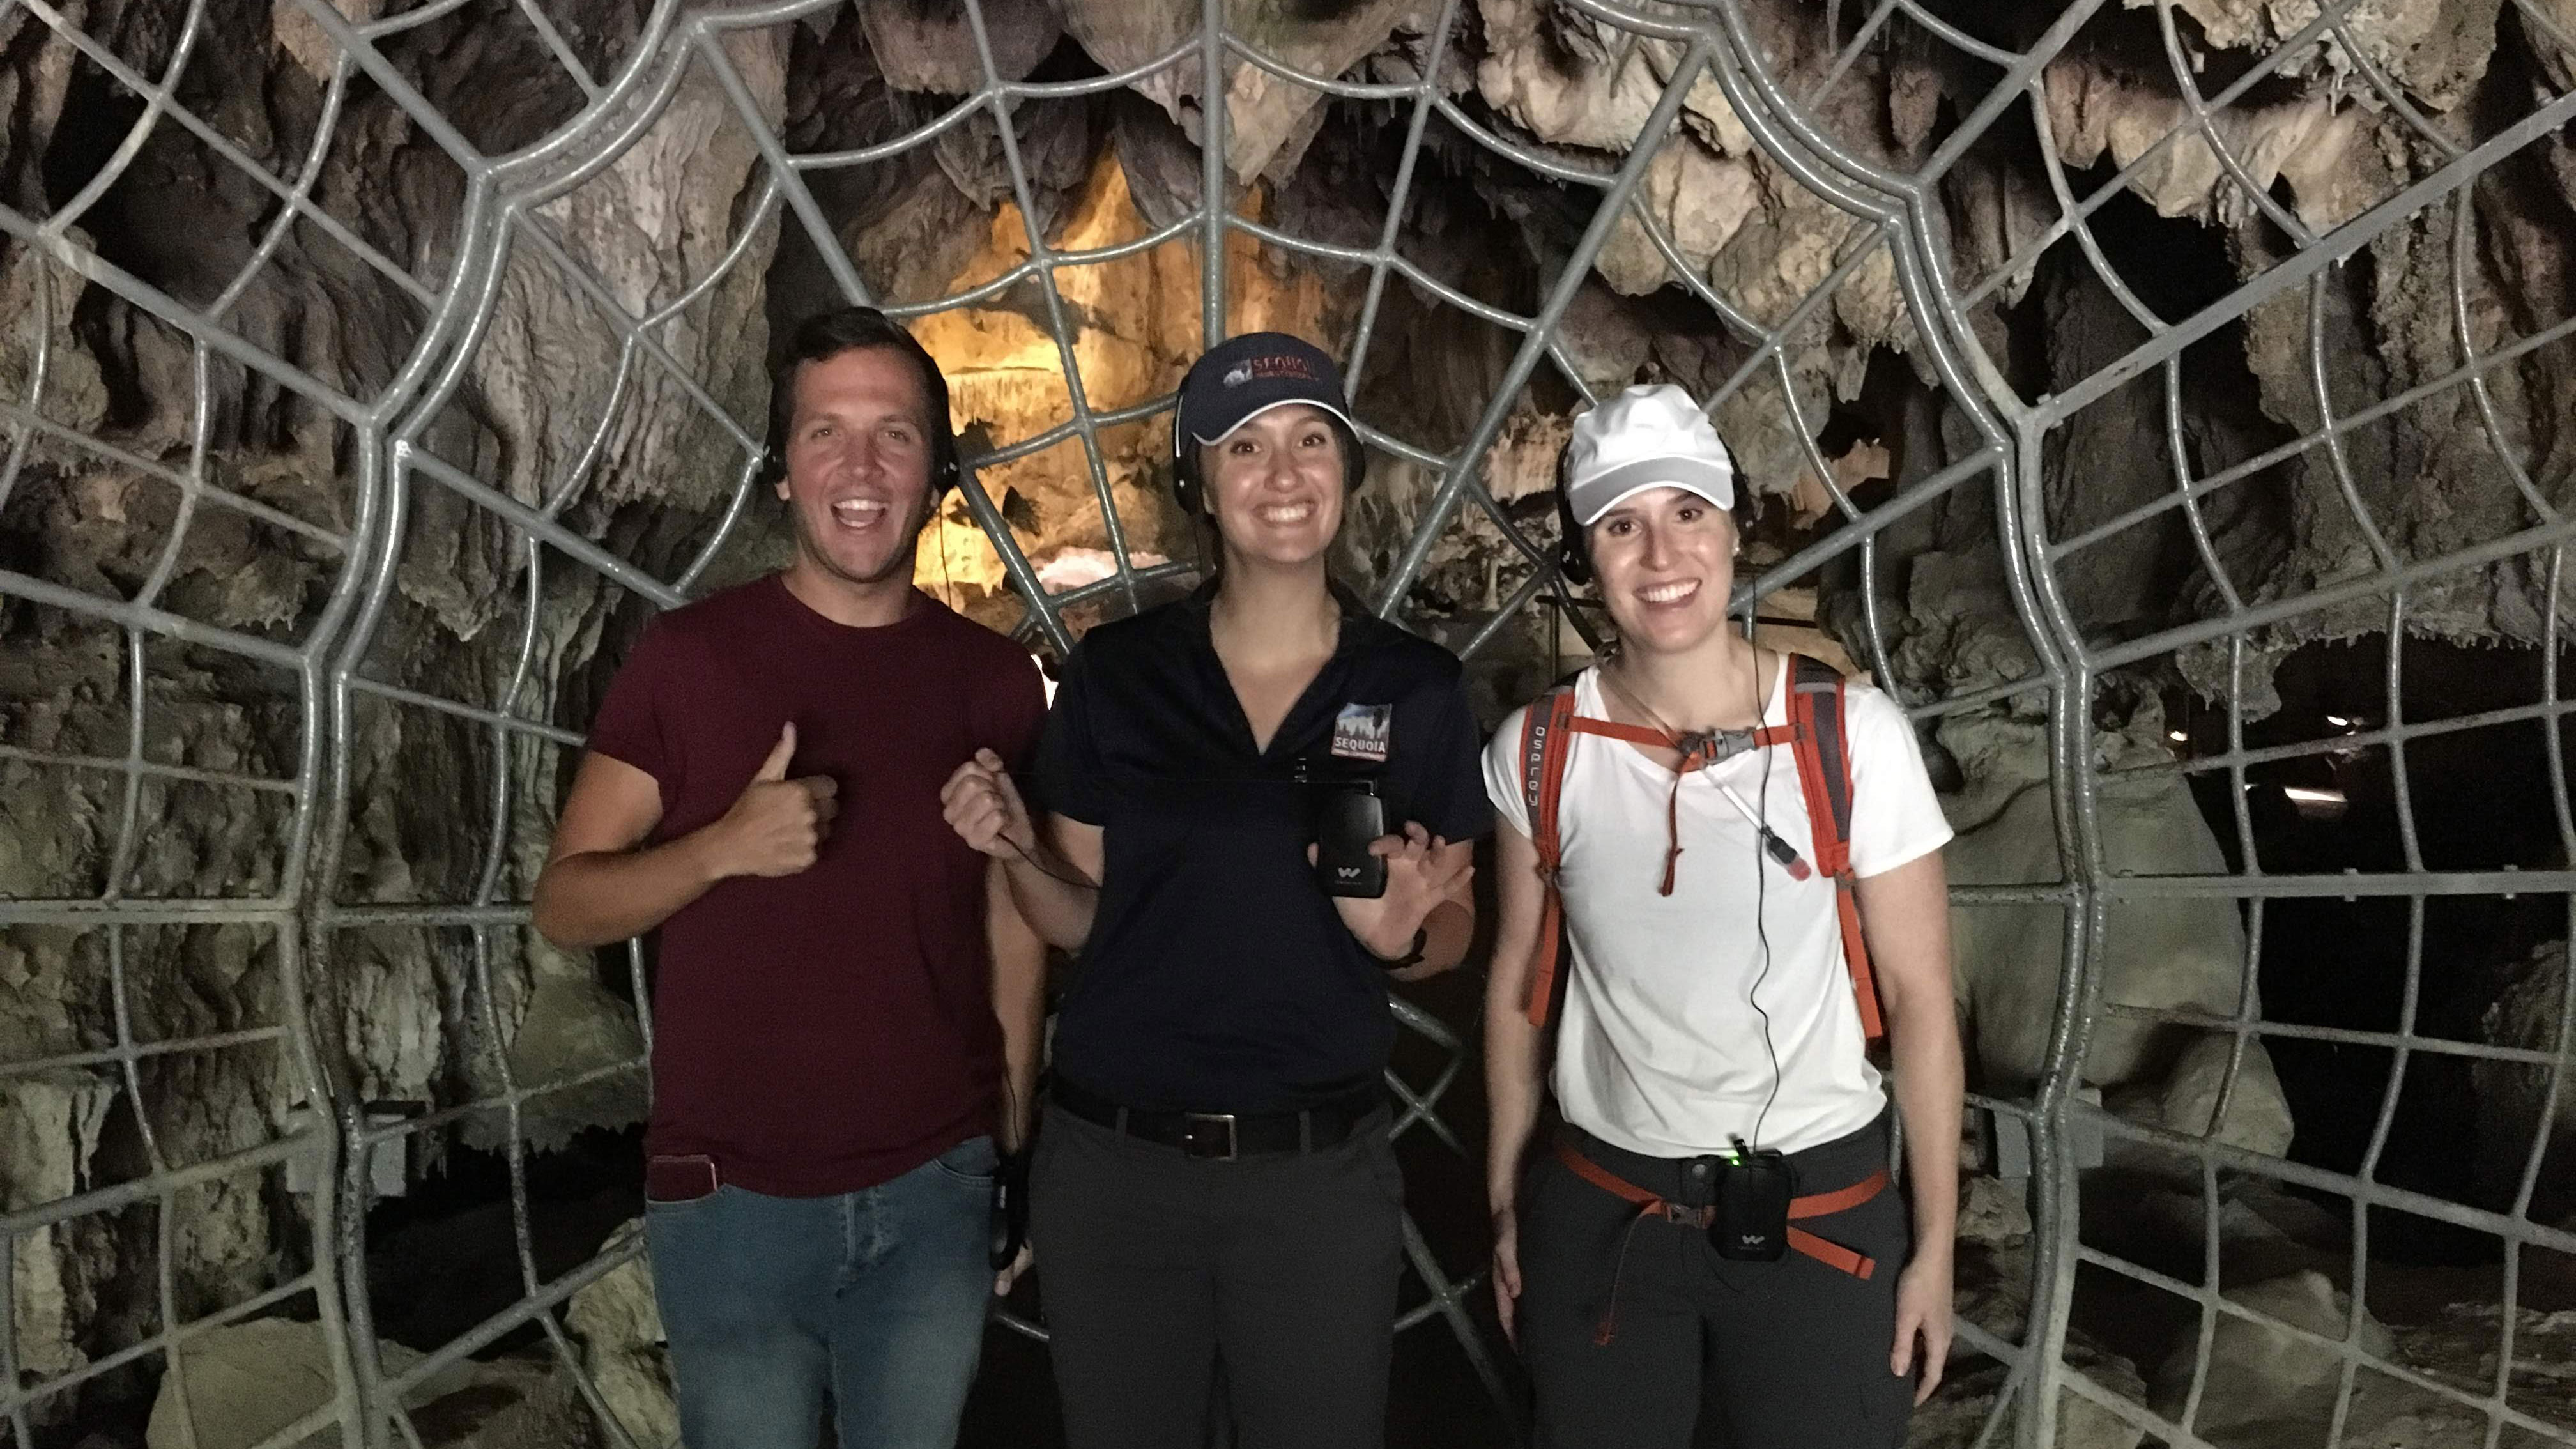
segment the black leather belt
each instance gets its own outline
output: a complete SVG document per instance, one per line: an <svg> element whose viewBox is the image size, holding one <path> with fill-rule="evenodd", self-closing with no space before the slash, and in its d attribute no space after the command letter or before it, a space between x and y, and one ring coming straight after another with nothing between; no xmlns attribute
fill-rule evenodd
<svg viewBox="0 0 2576 1449"><path fill-rule="evenodd" d="M1074 1116L1132 1137L1175 1148L1194 1158L1225 1160L1252 1154L1313 1151L1341 1143L1384 1104L1383 1091L1373 1086L1305 1110L1254 1114L1151 1111L1125 1107L1059 1078L1050 1087L1049 1101Z"/></svg>

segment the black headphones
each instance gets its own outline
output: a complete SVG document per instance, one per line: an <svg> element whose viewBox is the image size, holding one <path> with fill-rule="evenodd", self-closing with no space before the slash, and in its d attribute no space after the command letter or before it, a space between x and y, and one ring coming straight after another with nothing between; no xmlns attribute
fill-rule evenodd
<svg viewBox="0 0 2576 1449"><path fill-rule="evenodd" d="M1179 407L1176 400L1172 423L1173 493L1183 511L1194 517L1207 517L1206 491L1196 444L1181 428ZM1336 434L1343 464L1346 495L1361 486L1366 476L1366 456L1355 430L1340 415L1319 407Z"/></svg>
<svg viewBox="0 0 2576 1449"><path fill-rule="evenodd" d="M1566 451L1561 449L1557 461L1555 494L1560 533L1558 544L1558 569L1563 582L1572 586L1587 585L1593 580L1588 547L1588 530L1578 523L1573 512L1566 476Z"/></svg>

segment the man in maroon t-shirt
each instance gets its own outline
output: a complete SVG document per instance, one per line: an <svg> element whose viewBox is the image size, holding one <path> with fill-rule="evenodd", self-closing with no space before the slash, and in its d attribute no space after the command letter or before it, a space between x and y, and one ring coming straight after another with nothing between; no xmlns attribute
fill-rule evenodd
<svg viewBox="0 0 2576 1449"><path fill-rule="evenodd" d="M536 927L564 946L597 946L660 929L645 1218L658 1301L674 1360L684 1441L695 1449L812 1449L828 1393L843 1446L950 1446L978 1355L992 1274L987 1259L997 1136L1014 1148L1024 1129L1041 1025L1041 947L1012 909L999 872L944 824L940 785L981 748L1024 760L1045 712L1040 678L1029 655L911 588L916 536L958 468L945 382L920 344L874 309L851 308L810 319L796 333L774 392L773 421L798 548L790 569L668 613L649 626L611 685L534 895Z"/></svg>

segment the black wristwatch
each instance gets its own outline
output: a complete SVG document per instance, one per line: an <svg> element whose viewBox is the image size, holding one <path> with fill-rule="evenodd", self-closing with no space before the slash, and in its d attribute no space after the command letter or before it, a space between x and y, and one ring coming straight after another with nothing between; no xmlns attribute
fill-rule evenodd
<svg viewBox="0 0 2576 1449"><path fill-rule="evenodd" d="M1383 969L1390 971L1400 970L1416 964L1423 960L1427 952L1427 924L1418 927L1405 954L1398 958L1377 957Z"/></svg>

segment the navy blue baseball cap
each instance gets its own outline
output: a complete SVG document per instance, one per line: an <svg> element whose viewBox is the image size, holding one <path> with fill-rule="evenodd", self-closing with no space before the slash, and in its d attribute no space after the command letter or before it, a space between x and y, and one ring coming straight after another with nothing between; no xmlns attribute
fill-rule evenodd
<svg viewBox="0 0 2576 1449"><path fill-rule="evenodd" d="M1202 445L1216 444L1260 412L1291 404L1307 404L1329 412L1356 434L1342 377L1334 360L1317 346L1293 335L1273 331L1234 336L1209 350L1189 370L1179 390L1176 429Z"/></svg>

